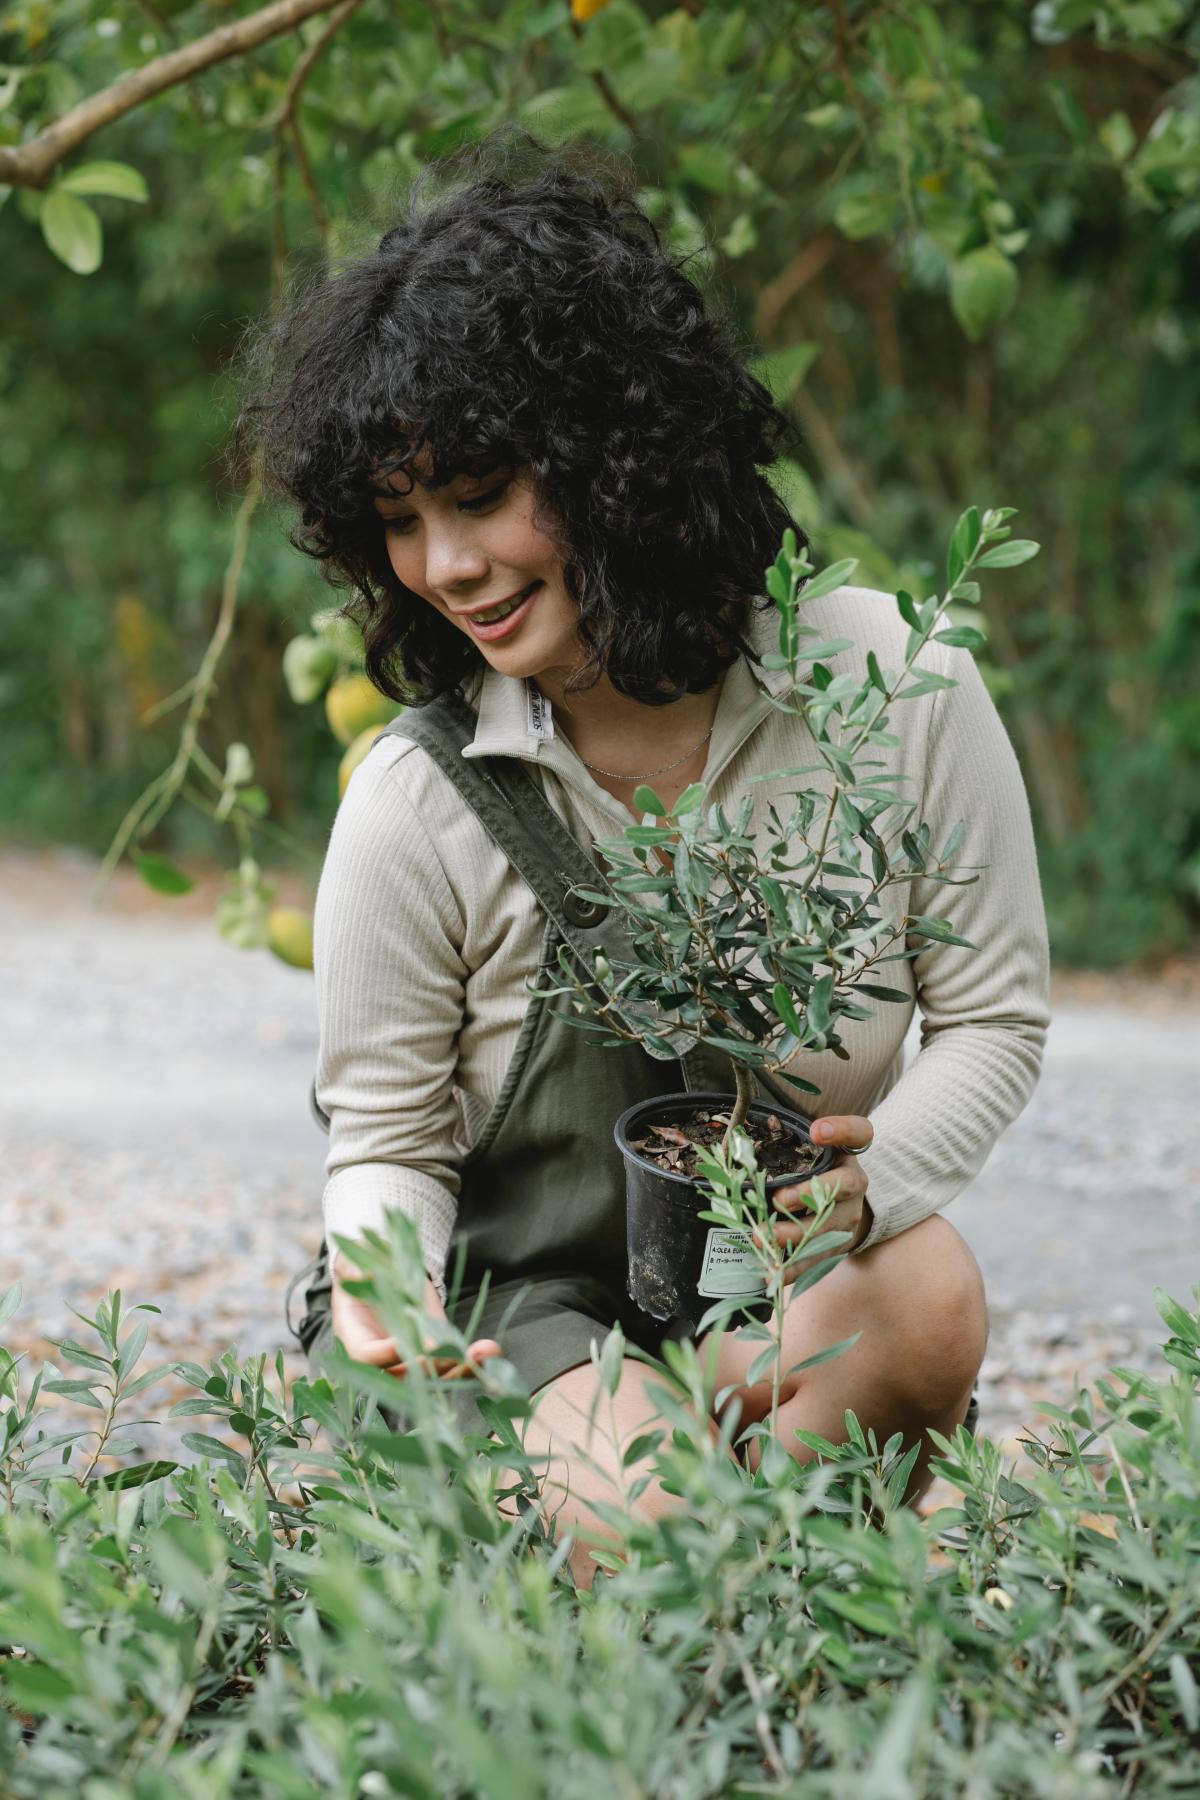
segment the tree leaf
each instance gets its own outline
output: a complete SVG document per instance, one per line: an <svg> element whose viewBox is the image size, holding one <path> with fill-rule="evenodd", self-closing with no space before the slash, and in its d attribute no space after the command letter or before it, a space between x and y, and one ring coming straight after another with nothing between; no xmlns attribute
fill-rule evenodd
<svg viewBox="0 0 1200 1800"><path fill-rule="evenodd" d="M915 916L906 921L909 934L922 935L939 942L975 949L977 946L956 935L948 921L926 916Z"/></svg>
<svg viewBox="0 0 1200 1800"><path fill-rule="evenodd" d="M180 896L192 891L196 884L194 880L170 860L156 853L133 852L133 860L140 874L150 888L165 895Z"/></svg>
<svg viewBox="0 0 1200 1800"><path fill-rule="evenodd" d="M953 679L930 671L920 670L913 681L897 695L897 699L909 699L919 697L930 692L955 686L957 682Z"/></svg>
<svg viewBox="0 0 1200 1800"><path fill-rule="evenodd" d="M642 812L659 818L668 817L668 809L652 787L644 784L637 787L634 794L634 804Z"/></svg>
<svg viewBox="0 0 1200 1800"><path fill-rule="evenodd" d="M122 1490L139 1487L163 1479L181 1466L173 1460L159 1459L116 1470L92 1480L87 1486Z"/></svg>
<svg viewBox="0 0 1200 1800"><path fill-rule="evenodd" d="M1190 1732L1195 1733L1200 1727L1200 1696L1195 1679L1184 1657L1177 1652L1171 1656L1168 1666L1185 1724Z"/></svg>
<svg viewBox="0 0 1200 1800"><path fill-rule="evenodd" d="M752 360L751 373L769 389L778 404L785 405L790 400L820 352L821 345L815 341L807 341L774 351ZM786 596L787 570L773 566L785 593L777 594L771 586L768 577L768 592L776 599Z"/></svg>
<svg viewBox="0 0 1200 1800"><path fill-rule="evenodd" d="M703 782L690 784L679 797L672 810L672 816L679 817L696 811L703 803L706 791Z"/></svg>
<svg viewBox="0 0 1200 1800"><path fill-rule="evenodd" d="M111 1370L110 1363L72 1340L58 1340L50 1339L50 1343L58 1350L66 1360L78 1366L92 1369L99 1373L109 1374Z"/></svg>
<svg viewBox="0 0 1200 1800"><path fill-rule="evenodd" d="M4 1325L16 1312L20 1303L22 1290L21 1284L18 1280L0 1294L0 1326Z"/></svg>
<svg viewBox="0 0 1200 1800"><path fill-rule="evenodd" d="M772 991L772 999L775 1010L787 1028L799 1038L803 1036L803 1028L795 1007L791 992L784 983L776 983Z"/></svg>
<svg viewBox="0 0 1200 1800"><path fill-rule="evenodd" d="M899 199L895 194L863 193L847 196L838 204L834 216L837 227L847 238L857 241L882 233L890 228L898 213Z"/></svg>
<svg viewBox="0 0 1200 1800"><path fill-rule="evenodd" d="M807 1009L807 1022L810 1029L817 1034L823 1034L828 1030L832 1020L831 1006L834 980L832 973L823 976L814 982L809 993Z"/></svg>
<svg viewBox="0 0 1200 1800"><path fill-rule="evenodd" d="M76 1697L75 1685L68 1677L42 1663L29 1660L6 1659L3 1666L3 1685L9 1700L24 1711L37 1715L57 1715L62 1713L65 1702Z"/></svg>
<svg viewBox="0 0 1200 1800"><path fill-rule="evenodd" d="M917 611L916 604L911 594L902 589L897 591L896 600L899 611L903 621L913 630L918 632L921 628L920 619Z"/></svg>
<svg viewBox="0 0 1200 1800"><path fill-rule="evenodd" d="M896 1636L906 1634L908 1628L897 1615L854 1595L839 1593L826 1587L822 1589L817 1605L828 1609L868 1632L879 1635Z"/></svg>
<svg viewBox="0 0 1200 1800"><path fill-rule="evenodd" d="M86 275L94 272L101 264L103 252L103 234L99 217L85 201L70 193L60 184L47 195L41 213L41 228L47 245L57 257L77 274Z"/></svg>
<svg viewBox="0 0 1200 1800"><path fill-rule="evenodd" d="M103 1412L107 1410L106 1404L99 1399L88 1382L64 1378L48 1379L43 1382L41 1391L45 1393L55 1393L71 1399L74 1403L99 1410Z"/></svg>
<svg viewBox="0 0 1200 1800"><path fill-rule="evenodd" d="M934 634L933 641L974 651L984 647L987 641L983 633L973 627L956 626Z"/></svg>
<svg viewBox="0 0 1200 1800"><path fill-rule="evenodd" d="M988 550L978 559L976 566L980 568L1005 568L1018 566L1031 559L1039 553L1040 545L1034 540L1013 539L1007 542L999 544Z"/></svg>
<svg viewBox="0 0 1200 1800"><path fill-rule="evenodd" d="M776 1078L786 1081L798 1091L814 1095L818 1095L823 1091L819 1086L810 1082L783 1069L778 1069L773 1072Z"/></svg>
<svg viewBox="0 0 1200 1800"><path fill-rule="evenodd" d="M848 558L830 565L812 577L803 587L799 598L805 603L824 596L843 586L858 566L858 558Z"/></svg>
<svg viewBox="0 0 1200 1800"><path fill-rule="evenodd" d="M971 506L959 517L950 541L947 562L948 585L951 589L956 585L979 542L982 529L980 515L977 507Z"/></svg>
<svg viewBox="0 0 1200 1800"><path fill-rule="evenodd" d="M1200 1326L1184 1307L1168 1295L1164 1288L1156 1286L1152 1292L1156 1309L1172 1334L1183 1340L1184 1344L1200 1346Z"/></svg>
<svg viewBox="0 0 1200 1800"><path fill-rule="evenodd" d="M147 184L140 171L129 165L114 161L93 161L79 166L64 176L59 184L61 190L78 195L102 195L143 204L148 198Z"/></svg>

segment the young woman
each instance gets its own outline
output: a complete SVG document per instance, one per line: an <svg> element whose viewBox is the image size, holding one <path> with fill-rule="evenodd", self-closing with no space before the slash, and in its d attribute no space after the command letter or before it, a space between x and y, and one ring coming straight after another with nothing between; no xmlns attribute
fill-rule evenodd
<svg viewBox="0 0 1200 1800"><path fill-rule="evenodd" d="M296 542L351 591L372 680L411 708L356 771L335 822L317 902L315 956L321 1026L317 1098L330 1123L326 1232L352 1239L396 1207L416 1220L427 1263L426 1310L444 1314L447 1257L465 1236L468 1267L454 1315L465 1320L486 1268L492 1283L472 1360L508 1355L538 1395L527 1447L550 1458L544 1501L577 1536L576 1576L591 1579L586 1540L605 1536L589 1504L651 1411L644 1364L627 1358L615 1402L622 1444L590 1437L591 1347L618 1318L633 1341L655 1350L663 1332L625 1297L623 1178L611 1125L624 1104L684 1085L677 1070L632 1048L599 1052L527 995L555 934L532 888L468 798L469 777L516 762L529 771L580 855L630 821L635 786L650 779L668 804L694 780L726 802L756 777L805 762L799 726L771 704L779 679L760 666L776 629L761 583L790 519L764 474L790 436L788 423L747 368L735 335L613 174L528 147L516 161L486 149L423 182L376 251L301 295L272 334L270 361L254 404L269 476L301 509ZM1014 755L969 655L941 650L958 686L897 708L895 764L940 840L965 817L971 862L989 865L976 886L912 890L899 905L948 915L977 951L929 943L902 970L913 995L847 1030L851 1061L809 1055L803 1072L823 1088L813 1136L838 1148L836 1227L855 1234L846 1261L787 1311L787 1364L860 1330L854 1349L790 1382L778 1424L798 1460L797 1426L841 1442L848 1407L880 1438L951 1430L966 1419L988 1332L983 1284L972 1253L940 1210L966 1185L1034 1088L1046 1026L1047 951L1028 810ZM898 667L904 630L890 597L846 587L813 604L807 621ZM346 1259L334 1264L331 1329L354 1358L405 1373L371 1309L345 1292ZM716 1390L736 1386L744 1425L769 1411L768 1387L744 1380L757 1348L730 1330L719 1345ZM803 1185L781 1195L780 1238L794 1242ZM901 1044L915 1006L923 1013L922 1050L904 1070ZM653 1511L679 1504L651 1486L639 1504ZM788 784L761 783L760 815ZM923 1453L908 1499L931 1479ZM318 1283L308 1336L323 1326Z"/></svg>

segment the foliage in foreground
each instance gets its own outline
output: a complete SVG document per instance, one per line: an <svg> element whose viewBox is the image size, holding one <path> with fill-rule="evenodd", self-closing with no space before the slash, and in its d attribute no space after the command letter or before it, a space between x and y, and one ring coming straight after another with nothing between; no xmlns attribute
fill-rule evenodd
<svg viewBox="0 0 1200 1800"><path fill-rule="evenodd" d="M25 1381L23 1367L0 1351L0 1783L6 1797L294 1800L311 1795L659 1796L672 1800L720 1794L1062 1796L1187 1793L1200 1789L1200 1406L1200 1317L1157 1292L1169 1334L1162 1382L1125 1368L1051 1417L1046 1438L1028 1441L1038 1472L1025 1482L1006 1475L994 1444L938 1437L938 1470L963 1490L962 1505L923 1520L897 1503L906 1475L899 1437L880 1447L852 1421L846 1447L808 1439L823 1459L802 1469L780 1452L752 1477L692 1423L689 1405L704 1405L704 1377L693 1350L669 1346L659 1428L630 1451L629 1498L653 1467L682 1500L678 1517L656 1526L612 1514L620 1549L590 1594L575 1592L565 1557L531 1504L536 1473L519 1445L528 1405L509 1364L483 1366L480 1399L499 1441L459 1436L441 1383L415 1375L406 1386L407 1430L380 1409L399 1392L390 1376L348 1364L284 1397L282 1359L269 1382L263 1360L178 1367L194 1392L172 1411L212 1417L236 1445L189 1431L192 1467L156 1462L100 1474L116 1415L157 1377L133 1374L147 1334L112 1295L90 1323L90 1342L58 1344L71 1377ZM413 1348L414 1241L400 1219L392 1243L363 1251L381 1310ZM99 1410L97 1431L65 1428L47 1389ZM614 1376L622 1346L611 1338L599 1366ZM495 1502L507 1492L520 1516L503 1517Z"/></svg>

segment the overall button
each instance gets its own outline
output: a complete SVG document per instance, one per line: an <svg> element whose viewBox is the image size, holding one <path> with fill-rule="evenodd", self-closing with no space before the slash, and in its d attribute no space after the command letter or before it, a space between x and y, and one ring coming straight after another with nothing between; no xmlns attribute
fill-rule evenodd
<svg viewBox="0 0 1200 1800"><path fill-rule="evenodd" d="M587 898L576 889L571 889L565 894L563 902L563 912L569 923L577 927L588 928L595 926L607 917L610 907Z"/></svg>

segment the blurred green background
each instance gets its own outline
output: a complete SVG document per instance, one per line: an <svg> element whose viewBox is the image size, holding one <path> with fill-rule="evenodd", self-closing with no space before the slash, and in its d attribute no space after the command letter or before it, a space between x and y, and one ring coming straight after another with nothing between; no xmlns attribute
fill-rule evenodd
<svg viewBox="0 0 1200 1800"><path fill-rule="evenodd" d="M984 669L1021 758L1033 807L1057 960L1106 966L1189 948L1200 916L1200 41L1198 8L1171 0L737 5L728 0L460 3L456 0L346 0L130 110L27 183L21 148L87 96L214 31L254 19L242 0L11 0L0 16L0 176L13 183L0 214L4 322L0 375L0 836L105 850L128 806L174 755L182 711L145 715L195 673L217 615L238 500L222 461L236 397L230 367L243 327L265 311L281 276L370 243L424 161L514 119L551 141L579 136L633 160L647 205L732 309L802 431L803 449L777 476L823 560L859 556L858 582L931 592L953 520L966 504L1016 506L1015 532L1042 542L1041 556L983 589ZM281 828L318 859L336 802L339 747L318 704L295 705L280 670L283 648L332 597L265 507L253 519L235 623L200 739L218 767L233 740L248 745L272 811L262 823L239 811L239 838L193 780L144 844L185 862L235 861L252 840L263 862L293 854L261 829Z"/></svg>

